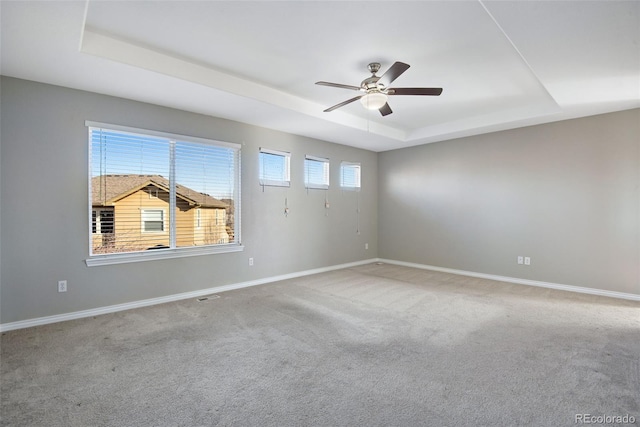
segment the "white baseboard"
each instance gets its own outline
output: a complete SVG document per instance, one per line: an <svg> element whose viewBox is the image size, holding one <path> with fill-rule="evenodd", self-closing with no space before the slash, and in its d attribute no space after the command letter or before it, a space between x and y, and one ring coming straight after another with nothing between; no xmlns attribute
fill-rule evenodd
<svg viewBox="0 0 640 427"><path fill-rule="evenodd" d="M568 285L539 281L487 274L453 269L420 264L400 261L385 259L377 259L376 262L380 262L397 265L436 271L472 277L488 279L498 281L553 289L615 298L636 301L640 301L640 295L627 293Z"/></svg>
<svg viewBox="0 0 640 427"><path fill-rule="evenodd" d="M473 272L380 258L365 260L314 269L221 286L149 299L79 311L0 324L0 332L3 332L100 315L187 299L194 298L227 291L254 286L331 271L378 262L473 277L524 285L616 298L635 301L640 301L640 295L590 288L524 279Z"/></svg>
<svg viewBox="0 0 640 427"><path fill-rule="evenodd" d="M254 280L177 294L114 305L79 311L0 324L0 332L4 332L65 321L78 319L127 310L182 300L191 298L195 298L216 293L259 285L341 269L368 264L376 261L375 258L366 260L342 264L297 272Z"/></svg>

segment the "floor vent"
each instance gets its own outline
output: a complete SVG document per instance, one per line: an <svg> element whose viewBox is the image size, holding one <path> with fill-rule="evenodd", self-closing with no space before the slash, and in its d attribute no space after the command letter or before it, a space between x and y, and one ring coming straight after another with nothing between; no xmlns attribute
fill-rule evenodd
<svg viewBox="0 0 640 427"><path fill-rule="evenodd" d="M198 303L199 302L202 302L214 299L220 298L220 296L216 294L212 295L210 295L197 298Z"/></svg>

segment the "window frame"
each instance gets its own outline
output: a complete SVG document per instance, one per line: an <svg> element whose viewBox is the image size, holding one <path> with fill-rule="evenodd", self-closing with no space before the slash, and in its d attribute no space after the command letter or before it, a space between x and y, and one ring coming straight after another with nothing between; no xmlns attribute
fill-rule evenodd
<svg viewBox="0 0 640 427"><path fill-rule="evenodd" d="M87 160L88 170L88 230L89 234L88 245L89 257L85 259L85 263L89 267L136 262L188 257L221 253L239 252L244 250L241 238L241 144L185 135L132 127L91 121L87 120L84 124L87 128L88 154ZM100 128L111 131L132 133L144 136L165 138L182 142L203 144L232 149L234 151L233 170L234 185L233 194L234 208L234 242L230 243L185 247L174 247L158 250L118 253L94 254L92 246L93 227L92 218L93 213L97 208L92 207L91 173L92 147L91 139L92 131ZM148 233L165 233L170 232L167 222L167 212L163 212L164 232L144 232ZM163 209L161 208L148 208L152 209Z"/></svg>
<svg viewBox="0 0 640 427"><path fill-rule="evenodd" d="M195 223L195 229L200 230L202 227L202 212L201 208L196 208Z"/></svg>
<svg viewBox="0 0 640 427"><path fill-rule="evenodd" d="M158 187L151 185L153 186L149 186L147 189L149 193L149 199L158 199L159 197L159 191ZM153 187L154 188L149 188L149 187Z"/></svg>
<svg viewBox="0 0 640 427"><path fill-rule="evenodd" d="M167 232L166 221L166 210L163 208L140 208L141 224L141 233L148 234L164 234ZM153 212L161 212L161 217L160 221L150 221L147 219L145 219L145 213L150 213ZM146 223L148 222L161 222L162 226L160 230L147 230Z"/></svg>
<svg viewBox="0 0 640 427"><path fill-rule="evenodd" d="M92 207L91 212L91 233L100 235L103 234L109 234L113 233L114 227L114 209L106 207L96 208ZM108 212L111 214L110 223L110 227L111 231L103 232L103 219L102 212ZM94 227L96 231L94 233ZM95 217L93 216L95 212Z"/></svg>
<svg viewBox="0 0 640 427"><path fill-rule="evenodd" d="M259 159L258 163L259 173L259 184L263 186L290 187L290 161L291 153L284 151L271 149L260 147L259 150ZM263 177L264 170L262 156L264 154L278 156L283 158L284 164L283 176L282 179L271 179Z"/></svg>
<svg viewBox="0 0 640 427"><path fill-rule="evenodd" d="M340 165L340 186L342 190L353 191L360 191L361 187L362 170L361 163L359 162L342 161ZM344 175L345 169L349 169L348 168L352 169L357 170L356 174L357 178L357 185L353 186L345 185L344 180Z"/></svg>
<svg viewBox="0 0 640 427"><path fill-rule="evenodd" d="M310 189L317 189L328 190L330 186L330 159L311 155L305 155L304 164L304 176L305 188ZM308 161L311 162L322 163L323 167L323 175L324 183L308 182L309 175L307 171Z"/></svg>

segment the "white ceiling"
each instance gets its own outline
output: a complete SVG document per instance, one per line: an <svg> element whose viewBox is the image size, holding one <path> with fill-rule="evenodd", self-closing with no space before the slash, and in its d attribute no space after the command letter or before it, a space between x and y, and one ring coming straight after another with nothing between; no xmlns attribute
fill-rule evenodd
<svg viewBox="0 0 640 427"><path fill-rule="evenodd" d="M276 1L1 1L1 30L0 71L4 75L123 97L215 116L376 151L381 151L527 125L640 107L640 2L636 1ZM388 100L394 113L386 117L364 109L357 101L327 114L322 110L354 96L354 91L314 85L322 80L358 86L369 75L367 63L381 62L381 73L398 60L412 66L392 84L396 87L443 87L440 97L394 96Z"/></svg>

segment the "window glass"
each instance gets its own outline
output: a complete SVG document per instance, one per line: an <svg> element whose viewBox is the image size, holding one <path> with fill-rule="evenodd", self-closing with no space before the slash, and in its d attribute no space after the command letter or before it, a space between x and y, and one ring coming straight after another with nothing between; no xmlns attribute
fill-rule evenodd
<svg viewBox="0 0 640 427"><path fill-rule="evenodd" d="M341 188L349 190L356 190L360 189L361 183L361 168L360 163L348 162L341 162Z"/></svg>
<svg viewBox="0 0 640 427"><path fill-rule="evenodd" d="M137 131L90 126L90 153L91 255L99 255L145 251L149 249L168 248L172 249L238 243L239 220L234 213L239 202L239 149L237 145L215 141L169 135L151 131L147 134Z"/></svg>
<svg viewBox="0 0 640 427"><path fill-rule="evenodd" d="M324 189L329 189L329 159L307 155L305 158L304 168L305 180L305 188Z"/></svg>
<svg viewBox="0 0 640 427"><path fill-rule="evenodd" d="M142 216L142 224L144 232L160 232L164 231L164 211L155 209L153 210L148 209L146 210L142 210L141 214Z"/></svg>
<svg viewBox="0 0 640 427"><path fill-rule="evenodd" d="M264 148L260 148L259 157L259 184L265 186L290 186L290 153L276 150L272 150Z"/></svg>

